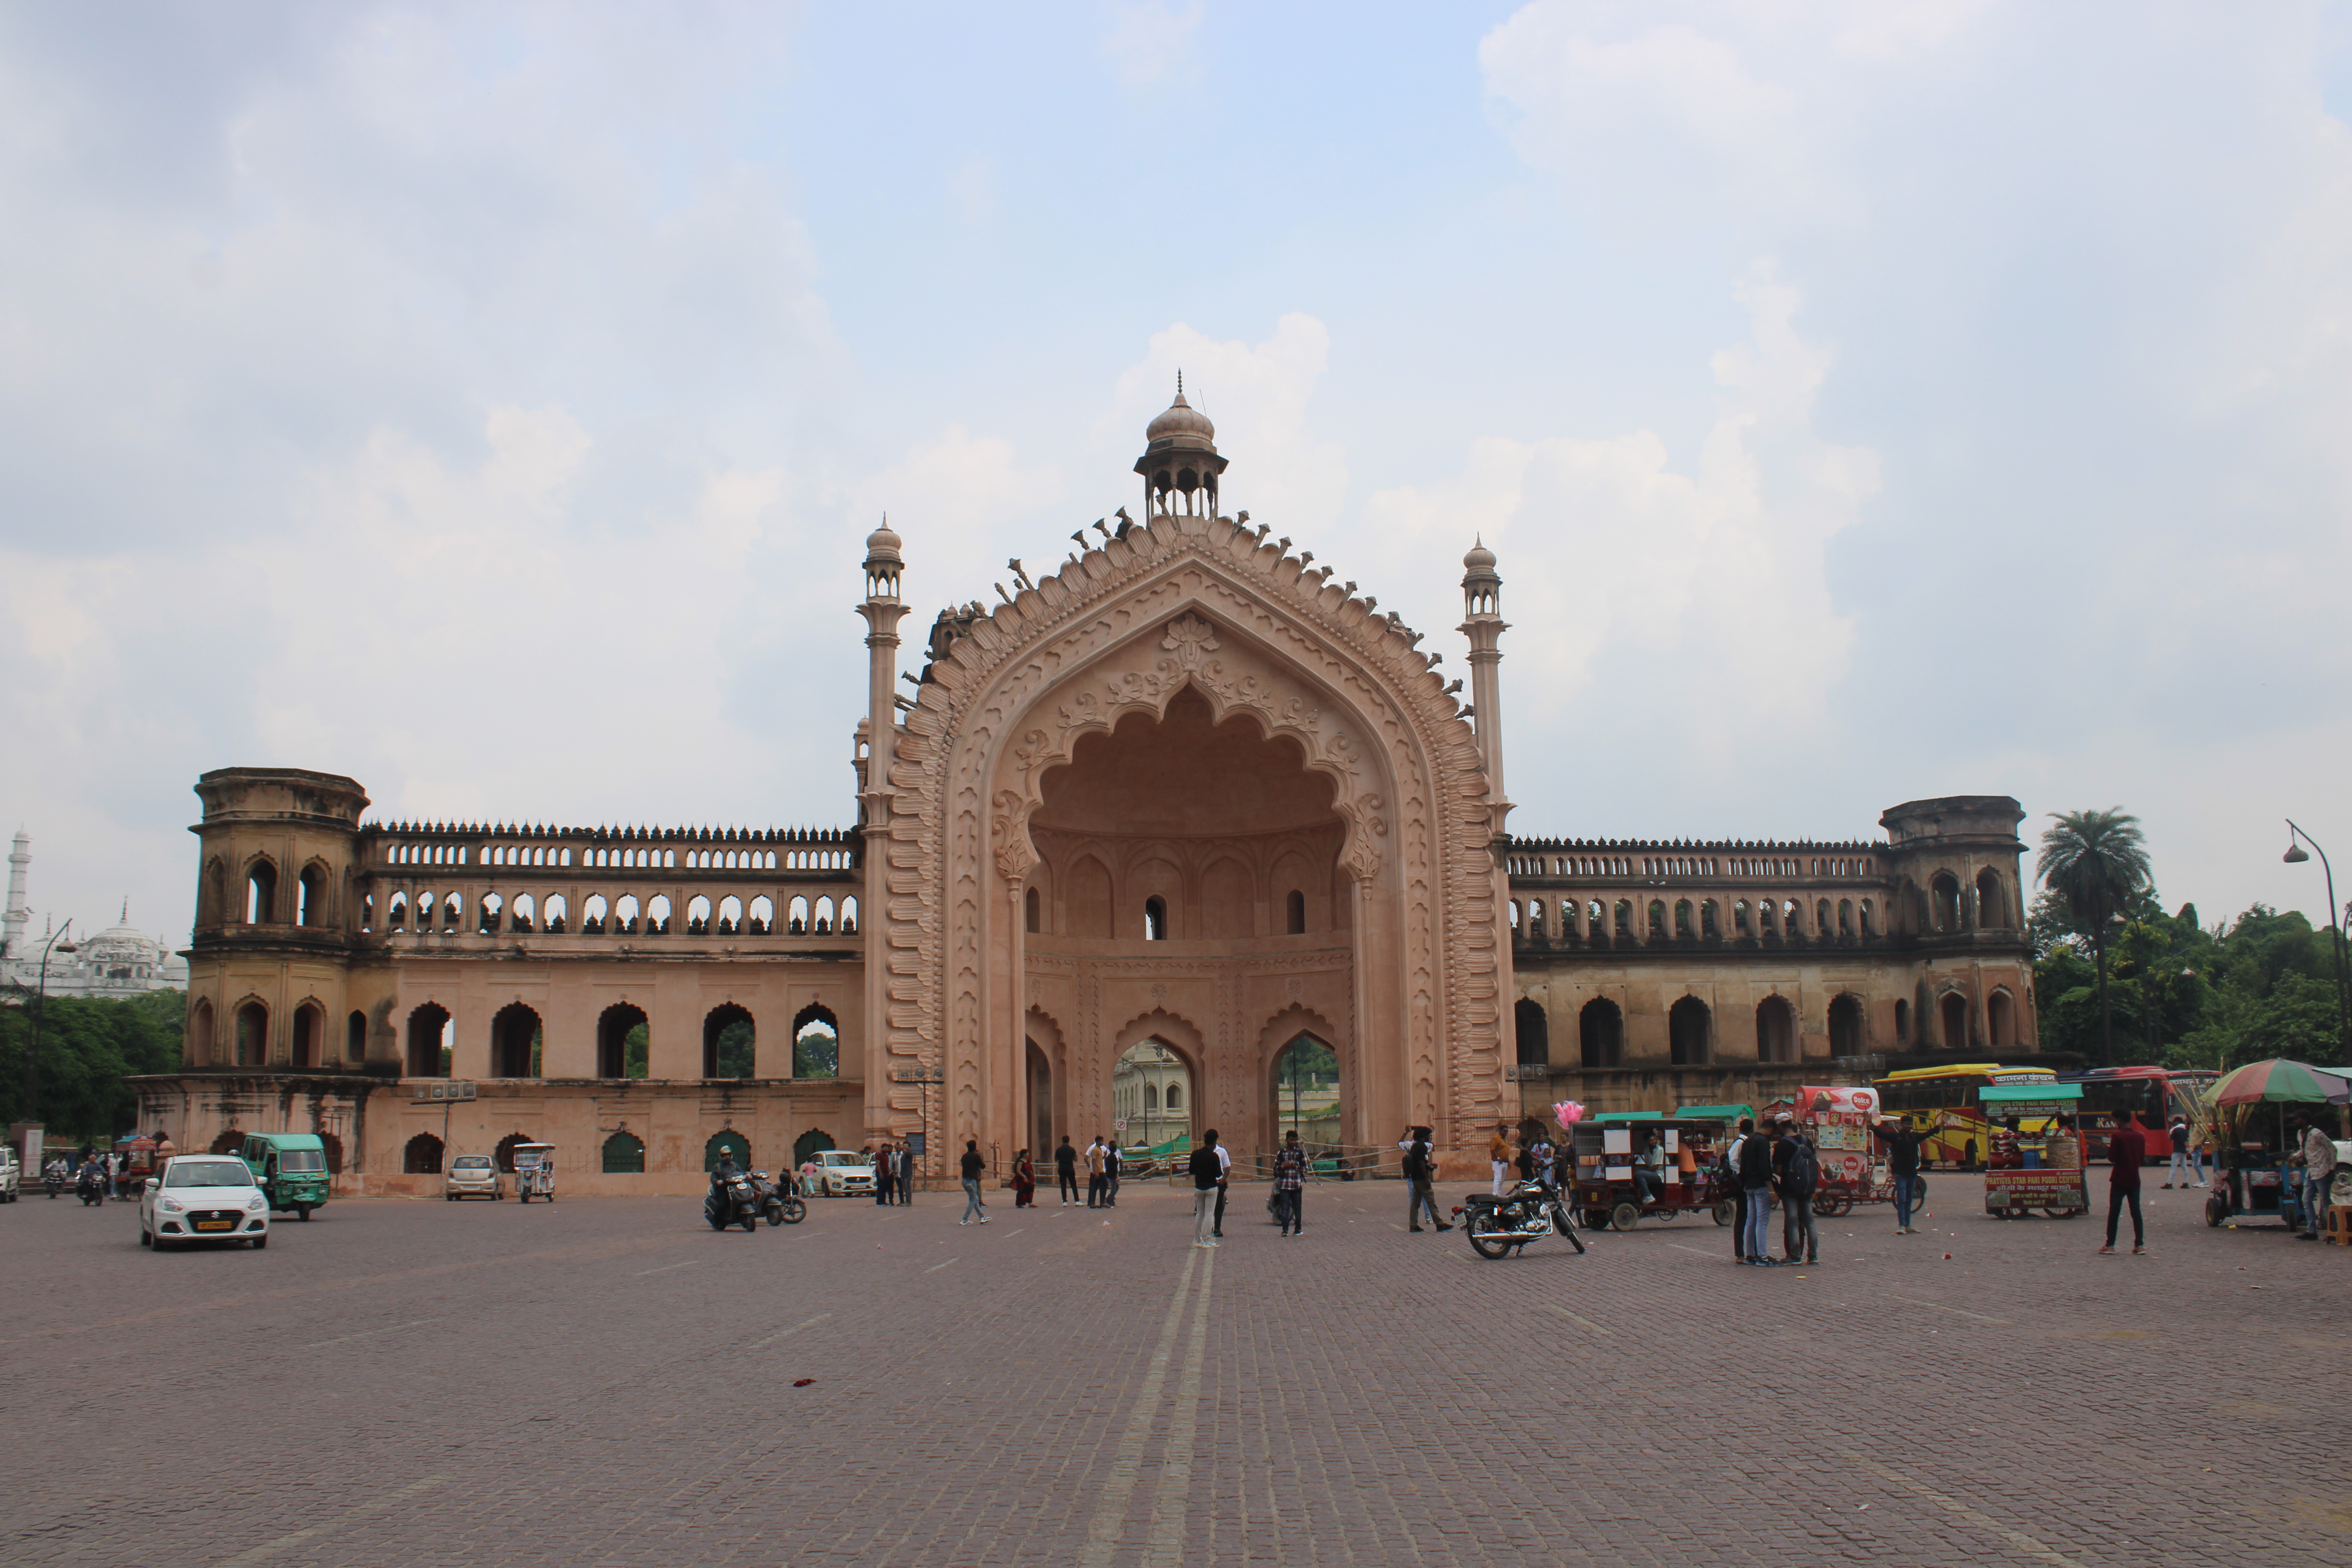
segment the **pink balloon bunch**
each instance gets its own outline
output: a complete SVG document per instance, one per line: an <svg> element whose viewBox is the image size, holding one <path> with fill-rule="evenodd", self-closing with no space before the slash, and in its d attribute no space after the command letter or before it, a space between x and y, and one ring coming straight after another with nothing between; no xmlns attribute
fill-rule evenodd
<svg viewBox="0 0 2352 1568"><path fill-rule="evenodd" d="M1580 1102L1558 1102L1554 1107L1557 1121L1565 1128L1573 1126L1585 1114L1585 1109Z"/></svg>

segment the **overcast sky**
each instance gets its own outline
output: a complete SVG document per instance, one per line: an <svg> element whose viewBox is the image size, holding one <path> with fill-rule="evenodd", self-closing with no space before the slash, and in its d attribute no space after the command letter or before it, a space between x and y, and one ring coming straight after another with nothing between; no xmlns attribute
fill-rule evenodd
<svg viewBox="0 0 2352 1568"><path fill-rule="evenodd" d="M225 764L289 764L355 776L385 817L847 826L850 738L864 697L859 542L885 509L907 541L916 635L940 604L994 596L1008 555L1050 569L1073 529L1136 499L1129 466L1180 366L1233 461L1223 493L1456 651L1461 554L1482 531L1505 575L1508 780L1523 835L1871 837L1886 805L1945 793L2012 794L2032 812L2121 805L2144 816L2167 900L2322 908L2317 867L2283 867L2286 815L2352 858L2346 592L2352 426L2352 15L2310 5L1807 4L764 5L289 5L0 3L0 686L9 746L0 812L35 835L34 908L184 938L194 897L196 774Z"/></svg>

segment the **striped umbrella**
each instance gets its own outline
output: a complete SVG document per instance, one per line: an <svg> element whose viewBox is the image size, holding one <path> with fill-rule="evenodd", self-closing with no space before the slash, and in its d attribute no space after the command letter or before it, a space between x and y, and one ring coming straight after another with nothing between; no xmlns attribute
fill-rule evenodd
<svg viewBox="0 0 2352 1568"><path fill-rule="evenodd" d="M2247 1065L2228 1074L2215 1084L2214 1102L2222 1106L2266 1102L2346 1103L2352 1100L2352 1082L2341 1074L2283 1058L2275 1058Z"/></svg>

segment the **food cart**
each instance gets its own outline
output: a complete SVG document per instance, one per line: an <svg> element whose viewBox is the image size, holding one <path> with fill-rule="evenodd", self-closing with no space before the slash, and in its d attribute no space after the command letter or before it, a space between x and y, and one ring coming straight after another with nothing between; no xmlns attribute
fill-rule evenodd
<svg viewBox="0 0 2352 1568"><path fill-rule="evenodd" d="M524 1204L536 1196L553 1202L555 1197L555 1162L553 1146L546 1143L525 1143L513 1146L512 1152L518 1197Z"/></svg>
<svg viewBox="0 0 2352 1568"><path fill-rule="evenodd" d="M1895 1194L1893 1176L1881 1157L1872 1130L1882 1111L1878 1091L1869 1087L1808 1086L1800 1088L1790 1113L1815 1148L1822 1177L1813 1200L1813 1212L1818 1217L1833 1218L1850 1213L1858 1203L1892 1203Z"/></svg>
<svg viewBox="0 0 2352 1568"><path fill-rule="evenodd" d="M1736 1209L1727 1194L1718 1191L1712 1151L1720 1149L1737 1119L1652 1112L1603 1112L1583 1118L1569 1130L1572 1193L1571 1203L1586 1227L1630 1230L1642 1219L1672 1220L1686 1211L1710 1213L1718 1226L1731 1225ZM1645 1133L1658 1133L1665 1161L1657 1196L1645 1195L1634 1176L1635 1162ZM1696 1160L1696 1171L1686 1179L1675 1163L1686 1140L1702 1140L1711 1152Z"/></svg>
<svg viewBox="0 0 2352 1568"><path fill-rule="evenodd" d="M1984 1173L1986 1213L1998 1219L2020 1218L2035 1208L2051 1217L2075 1217L2090 1208L2080 1133L2070 1130L2066 1121L2078 1115L2082 1093L2080 1083L2042 1083L1989 1086L1979 1092L1979 1101L1989 1124L1998 1126L2014 1118L2021 1125L2035 1121L2048 1130L2040 1165L1989 1163Z"/></svg>
<svg viewBox="0 0 2352 1568"><path fill-rule="evenodd" d="M2329 1115L2328 1107L2352 1100L2352 1085L2343 1076L2285 1059L2269 1059L2235 1069L2216 1083L2211 1092L2221 1166L2204 1207L2209 1226L2247 1219L2277 1219L2291 1231L2304 1227L2305 1217L2286 1179L2291 1162L2301 1152L2290 1131L2293 1106L2306 1114Z"/></svg>

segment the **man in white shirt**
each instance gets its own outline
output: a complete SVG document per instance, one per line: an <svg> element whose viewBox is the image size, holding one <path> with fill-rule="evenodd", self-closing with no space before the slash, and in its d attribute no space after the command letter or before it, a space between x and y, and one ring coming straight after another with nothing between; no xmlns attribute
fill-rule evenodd
<svg viewBox="0 0 2352 1568"><path fill-rule="evenodd" d="M1222 1238L1222 1225L1226 1207L1232 1156L1229 1150L1221 1142L1215 1145L1215 1152L1219 1162L1219 1176L1213 1224L1213 1237Z"/></svg>

